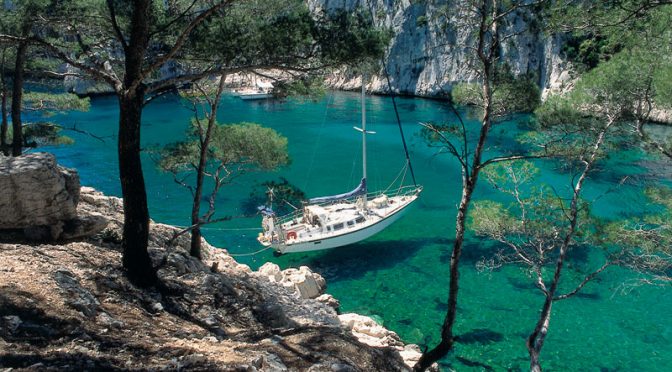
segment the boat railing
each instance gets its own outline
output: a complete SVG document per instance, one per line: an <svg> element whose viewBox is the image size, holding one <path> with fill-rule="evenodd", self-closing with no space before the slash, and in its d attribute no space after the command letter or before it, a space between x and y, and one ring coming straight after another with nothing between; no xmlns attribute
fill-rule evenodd
<svg viewBox="0 0 672 372"><path fill-rule="evenodd" d="M380 190L367 193L367 199L370 200L374 199L383 195L387 195L388 197L407 196L417 195L422 190L422 186L409 185L387 190ZM283 224L291 221L303 216L303 209L300 208L288 214L278 217L278 223ZM345 202L348 203L355 203L361 195L348 198L323 203L313 204L319 206L326 206Z"/></svg>

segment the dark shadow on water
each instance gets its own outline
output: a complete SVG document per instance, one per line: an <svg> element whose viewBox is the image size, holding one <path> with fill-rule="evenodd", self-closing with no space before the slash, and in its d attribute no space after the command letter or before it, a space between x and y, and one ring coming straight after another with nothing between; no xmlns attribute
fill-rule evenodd
<svg viewBox="0 0 672 372"><path fill-rule="evenodd" d="M456 356L455 359L456 359L462 364L469 367L478 368L482 370L489 371L494 371L494 368L486 364L477 361L473 361L465 358L464 357Z"/></svg>
<svg viewBox="0 0 672 372"><path fill-rule="evenodd" d="M438 298L434 298L435 307L434 305L435 310L436 310L440 312L445 313L448 309L447 303L443 300L437 297Z"/></svg>
<svg viewBox="0 0 672 372"><path fill-rule="evenodd" d="M538 290L534 283L529 279L527 278L507 277L507 280L512 287L519 290L523 290L527 291L534 290Z"/></svg>
<svg viewBox="0 0 672 372"><path fill-rule="evenodd" d="M599 293L591 292L580 292L575 295L575 296L579 298L587 299L592 300L599 300L602 298L601 297Z"/></svg>
<svg viewBox="0 0 672 372"><path fill-rule="evenodd" d="M464 334L457 336L457 342L463 344L478 344L485 345L503 341L504 337L503 334L487 329L474 329Z"/></svg>
<svg viewBox="0 0 672 372"><path fill-rule="evenodd" d="M282 267L296 267L305 265L324 276L327 282L336 282L340 280L350 280L360 278L368 272L389 268L400 264L412 257L416 252L424 247L438 244L437 239L408 239L404 240L377 241L357 243L352 245L324 251L284 255L273 260ZM405 269L423 274L430 275L420 268L410 266Z"/></svg>
<svg viewBox="0 0 672 372"><path fill-rule="evenodd" d="M462 250L460 261L462 264L472 265L483 259L483 258L492 256L499 249L499 245L485 238L473 237L465 237ZM453 247L453 239L439 239L439 243L442 244L441 253L439 258L441 263L448 264L450 263Z"/></svg>

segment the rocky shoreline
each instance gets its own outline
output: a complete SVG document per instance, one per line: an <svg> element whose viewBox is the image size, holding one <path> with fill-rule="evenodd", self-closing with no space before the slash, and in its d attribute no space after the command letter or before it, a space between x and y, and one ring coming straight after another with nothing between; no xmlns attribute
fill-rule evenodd
<svg viewBox="0 0 672 372"><path fill-rule="evenodd" d="M204 242L204 261L199 261L188 255L189 237L183 236L170 243L177 227L151 222L149 251L161 284L147 290L136 288L123 275L120 240L123 217L122 199L106 196L90 187L81 187L76 208L78 219L92 216L106 221L106 226L84 237L66 240L59 236L55 243L50 236L41 241L32 240L19 229L0 229L0 327L0 369L65 370L95 369L126 370L171 370L176 369L262 371L304 370L311 371L408 371L420 355L417 345L404 345L394 332L385 329L370 318L355 314L338 314L338 301L326 293L326 284L323 278L306 267L281 271L278 266L268 262L257 271L237 262L223 249L217 249Z"/></svg>

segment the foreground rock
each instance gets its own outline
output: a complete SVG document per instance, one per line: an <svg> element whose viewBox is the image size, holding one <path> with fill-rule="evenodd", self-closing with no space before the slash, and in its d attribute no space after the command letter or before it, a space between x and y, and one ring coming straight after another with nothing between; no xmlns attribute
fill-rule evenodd
<svg viewBox="0 0 672 372"><path fill-rule="evenodd" d="M91 213L80 218L76 212L80 196L80 187L79 176L76 170L62 167L57 164L53 155L46 153L34 153L16 157L0 157L0 218L0 231L22 229L25 237L31 240L45 241L63 239L75 239L89 236L101 231L107 225L107 220L103 216Z"/></svg>
<svg viewBox="0 0 672 372"><path fill-rule="evenodd" d="M326 282L324 278L317 273L313 273L307 266L301 266L298 270L292 268L281 271L278 265L268 262L259 268L255 275L281 285L297 295L299 298L308 299L314 299L323 294L326 289Z"/></svg>
<svg viewBox="0 0 672 372"><path fill-rule="evenodd" d="M58 166L53 155L45 153L35 153L16 157L0 157L0 222L0 228L23 228L42 225L54 225L62 221L72 219L77 216L76 209L79 198L79 177L76 171Z"/></svg>
<svg viewBox="0 0 672 372"><path fill-rule="evenodd" d="M404 350L395 338L395 346L372 347L362 343L348 328L343 327L334 309L318 300L300 298L324 290L324 282L306 268L279 274L280 281L272 281L236 262L225 250L215 249L204 243L206 258L202 263L187 254L189 236L179 237L173 246L168 244L176 229L168 225L152 224L149 249L161 283L159 287L148 290L138 289L126 280L121 267L120 228L123 215L121 200L105 196L89 188L83 188L77 212L83 218L94 212L111 221L102 233L82 241L63 244L0 244L0 368L25 368L35 370L150 370L305 371L395 371L408 370L400 355ZM282 284L283 274L294 283L308 283L305 288Z"/></svg>

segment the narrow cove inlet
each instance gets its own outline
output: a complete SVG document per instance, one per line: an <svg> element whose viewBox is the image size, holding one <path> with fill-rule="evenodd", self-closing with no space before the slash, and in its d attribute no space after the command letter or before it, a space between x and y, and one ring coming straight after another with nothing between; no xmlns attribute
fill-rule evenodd
<svg viewBox="0 0 672 372"><path fill-rule="evenodd" d="M247 101L224 95L218 117L220 123L254 122L272 128L287 138L291 164L275 172L244 175L221 191L217 207L217 217L232 216L230 221L209 225L202 230L209 244L226 249L239 261L255 269L270 261L283 268L307 266L327 278L328 292L341 301L341 311L369 315L400 335L405 342L431 346L438 342L440 328L447 306L448 268L455 229L455 211L462 191L458 161L429 147L420 135L420 122L448 122L456 117L443 101L414 98L397 99L418 183L425 187L419 198L404 217L374 237L352 245L319 252L289 254L277 257L256 242L262 217L255 214L258 205L266 203L264 182L286 180L310 197L335 194L358 186L361 175L361 136L351 128L359 125L359 96L355 93L329 92L319 100ZM672 323L660 319L672 319L672 292L662 287L632 285L639 277L627 269L612 266L574 298L557 304L543 357L546 370L672 370ZM459 339L449 361L441 366L458 370L524 370L529 363L524 341L536 321L542 300L527 273L513 265L491 270L479 270L481 261L502 248L486 238L467 234L461 272L461 298L456 329ZM68 132L76 144L40 149L54 153L61 164L78 169L83 184L120 197L116 148L118 105L115 97L93 97L89 112L68 112L55 117L55 121L95 135ZM189 225L191 198L189 192L175 183L171 175L157 171L151 149L182 139L192 114L179 97L167 95L153 101L143 110L142 133L143 160L151 217L154 221L179 226ZM619 149L603 162L584 187L585 198L593 202L592 213L607 220L628 219L653 210L642 191L648 187L671 182L669 166L633 147ZM370 189L385 189L406 162L390 98L372 95L366 99L368 129L377 132L369 137L368 181ZM518 116L494 127L489 154L521 148L515 138L526 131L529 116ZM600 265L601 251L582 248L568 263L567 279L579 282L585 273ZM551 161L535 162L541 169L537 182L551 185L562 194L569 190L571 178ZM485 181L476 190L475 199L501 201L505 197Z"/></svg>

